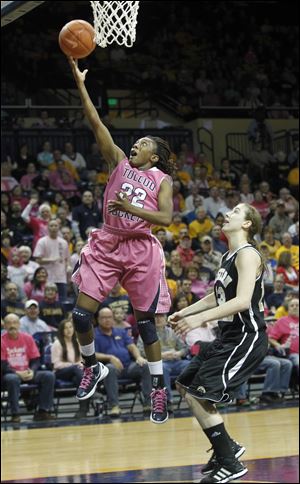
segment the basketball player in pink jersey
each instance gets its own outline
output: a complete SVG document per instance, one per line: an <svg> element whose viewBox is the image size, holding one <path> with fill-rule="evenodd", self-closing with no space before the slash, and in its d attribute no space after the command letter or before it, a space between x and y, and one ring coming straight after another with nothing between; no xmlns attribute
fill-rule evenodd
<svg viewBox="0 0 300 484"><path fill-rule="evenodd" d="M144 345L152 380L153 390L151 394L152 409L150 418L153 423L163 423L168 419L166 390L164 384L160 344L157 336L154 317L155 313L168 313L170 306L170 299L165 278L164 255L160 243L151 233L151 224L167 226L171 223L173 207L172 200L172 181L171 177L174 167L168 143L160 138L145 136L134 143L128 159L120 148L116 146L106 126L102 123L85 87L86 70L80 71L76 60L69 58L70 65L80 94L85 113L92 127L98 146L109 167L110 177L105 191L104 202L103 227L92 232L87 245L81 252L80 260L74 270L72 278L79 288L79 294L73 313L73 319L85 366L83 378L77 392L77 398L81 401L92 396L98 383L108 375L108 368L96 360L92 319L100 303L104 300L118 280L127 291L134 309L135 316Z"/></svg>

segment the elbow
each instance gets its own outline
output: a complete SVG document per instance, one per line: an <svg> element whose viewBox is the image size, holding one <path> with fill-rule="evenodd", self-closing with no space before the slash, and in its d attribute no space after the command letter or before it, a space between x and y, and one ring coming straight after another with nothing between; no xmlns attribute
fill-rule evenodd
<svg viewBox="0 0 300 484"><path fill-rule="evenodd" d="M158 222L161 225L165 227L167 227L171 224L172 220L172 217L170 216L165 216L163 219Z"/></svg>

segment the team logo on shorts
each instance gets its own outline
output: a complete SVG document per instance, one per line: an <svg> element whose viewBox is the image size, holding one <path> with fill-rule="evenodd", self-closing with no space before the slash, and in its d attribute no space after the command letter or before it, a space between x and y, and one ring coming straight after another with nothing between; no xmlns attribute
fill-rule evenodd
<svg viewBox="0 0 300 484"><path fill-rule="evenodd" d="M198 386L197 388L197 392L202 393L200 394L205 394L206 393L206 389L202 386Z"/></svg>

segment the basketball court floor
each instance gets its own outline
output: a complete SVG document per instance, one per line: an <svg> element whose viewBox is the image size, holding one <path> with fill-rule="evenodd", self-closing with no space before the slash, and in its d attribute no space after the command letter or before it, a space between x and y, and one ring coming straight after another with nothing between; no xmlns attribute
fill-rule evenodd
<svg viewBox="0 0 300 484"><path fill-rule="evenodd" d="M155 425L147 419L125 416L115 421L93 418L76 425L71 420L51 423L46 425L34 424L15 429L8 425L2 426L2 482L35 483L95 483L115 483L198 482L201 478L201 465L207 462L211 454L206 452L210 445L195 419L187 412L178 412L163 425ZM226 425L231 435L246 447L246 452L240 459L247 465L249 472L238 482L265 483L299 483L298 410L298 401L293 401L271 409L257 405L248 410L243 409L222 411Z"/></svg>

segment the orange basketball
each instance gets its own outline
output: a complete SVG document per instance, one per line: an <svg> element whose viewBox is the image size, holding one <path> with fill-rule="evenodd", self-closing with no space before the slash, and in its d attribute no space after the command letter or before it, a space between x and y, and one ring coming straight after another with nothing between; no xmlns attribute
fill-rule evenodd
<svg viewBox="0 0 300 484"><path fill-rule="evenodd" d="M83 20L72 20L63 27L59 34L59 44L61 49L65 55L73 57L79 59L86 57L94 50L96 46L95 40L95 32L93 26L89 23Z"/></svg>

